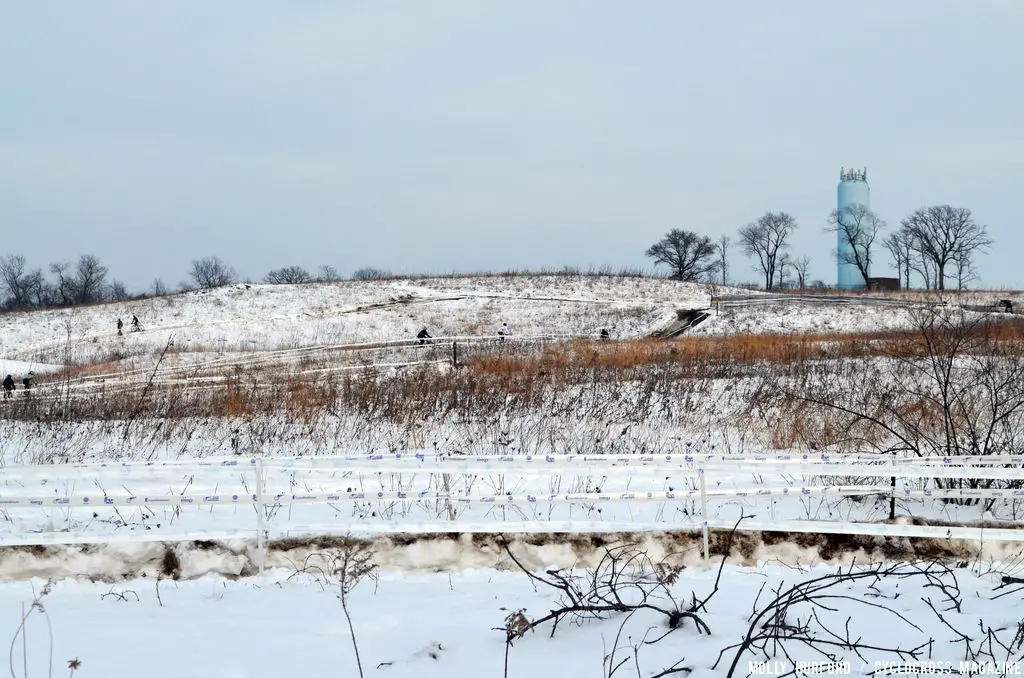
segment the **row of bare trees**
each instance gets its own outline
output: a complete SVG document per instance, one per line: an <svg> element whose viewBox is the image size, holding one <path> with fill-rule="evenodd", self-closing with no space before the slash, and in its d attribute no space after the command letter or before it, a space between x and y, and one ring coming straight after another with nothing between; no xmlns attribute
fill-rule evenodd
<svg viewBox="0 0 1024 678"><path fill-rule="evenodd" d="M47 275L41 267L30 268L25 257L16 253L0 257L0 308L17 309L60 307L165 295L173 290L160 279L156 279L145 294L130 294L125 285L115 279L109 279L109 270L96 255L83 255L75 262L56 262L49 265ZM189 279L178 284L178 291L215 288L239 282L240 278L234 268L215 255L192 261L189 273ZM323 265L314 276L300 266L289 266L270 271L263 280L268 283L277 284L334 281L342 277L334 266Z"/></svg>
<svg viewBox="0 0 1024 678"><path fill-rule="evenodd" d="M310 282L329 282L341 280L341 275L334 266L324 265L319 267L315 275L300 266L288 266L272 270L264 277L264 282L271 284L300 284Z"/></svg>
<svg viewBox="0 0 1024 678"><path fill-rule="evenodd" d="M738 244L742 252L756 261L756 268L763 272L766 290L785 285L791 272L798 287L806 287L811 260L809 256L794 257L789 254L790 237L798 222L790 215L782 211L766 213L756 221L740 229ZM692 282L720 282L724 285L729 283L729 252L734 242L729 236L722 236L716 242L707 236L680 229L673 229L661 240L649 248L645 254L657 263L669 266L671 279Z"/></svg>
<svg viewBox="0 0 1024 678"><path fill-rule="evenodd" d="M947 281L954 281L958 290L977 278L975 256L987 250L993 243L985 226L976 222L969 209L941 205L918 209L902 221L899 229L885 238L883 244L890 254L900 276L909 287L912 274L916 274L926 289L946 290Z"/></svg>
<svg viewBox="0 0 1024 678"><path fill-rule="evenodd" d="M28 268L26 257L19 255L0 256L0 292L4 295L3 306L7 308L21 308L76 305L128 299L129 295L124 285L116 280L108 280L108 269L95 255L82 255L75 264L60 261L49 265L49 277L39 268Z"/></svg>
<svg viewBox="0 0 1024 678"><path fill-rule="evenodd" d="M975 258L993 244L985 226L977 223L969 209L942 205L920 208L901 221L898 230L883 237L887 223L866 206L854 205L830 213L826 229L850 243L851 247L835 250L837 262L854 266L866 280L870 278L880 247L888 251L903 285L909 288L916 281L926 289L945 290L951 280L959 290L978 278ZM798 226L797 219L783 211L770 211L740 229L737 243L741 251L754 262L753 268L762 276L765 289L769 290L793 284L801 288L807 287L811 259L807 256L793 256L790 251L791 239ZM671 278L683 281L729 282L728 253L733 241L726 235L717 240L684 229L673 229L646 251L646 256L669 267Z"/></svg>
<svg viewBox="0 0 1024 678"><path fill-rule="evenodd" d="M925 289L945 290L949 282L953 282L957 289L963 289L972 281L977 279L976 256L986 251L992 243L985 226L977 223L969 209L942 205L920 208L902 220L897 230L883 237L882 232L887 225L880 217L865 206L853 205L840 212L834 209L829 218L829 230L838 234L853 246L837 254L839 262L854 266L865 279L869 278L879 244L891 255L891 262L904 286L909 288L916 278Z"/></svg>

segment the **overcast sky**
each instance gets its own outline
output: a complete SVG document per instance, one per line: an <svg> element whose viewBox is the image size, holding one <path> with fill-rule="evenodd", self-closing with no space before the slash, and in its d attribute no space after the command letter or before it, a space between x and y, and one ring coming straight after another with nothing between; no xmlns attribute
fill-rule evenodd
<svg viewBox="0 0 1024 678"><path fill-rule="evenodd" d="M344 274L366 265L398 272L589 266L650 266L642 252L670 228L729 235L767 210L787 210L801 223L793 251L814 258L812 277L835 283L834 237L824 232L827 213L834 206L840 166L867 167L874 209L893 226L916 206L944 203L971 208L997 243L980 267L985 285L1022 287L1024 144L1024 0L701 0L427 0L343 2L275 1L0 0L0 253L23 253L34 266L96 253L131 289L143 289L157 276L172 285L185 279L191 260L215 253L255 280L279 266L333 264ZM738 252L731 265L738 279L759 279Z"/></svg>

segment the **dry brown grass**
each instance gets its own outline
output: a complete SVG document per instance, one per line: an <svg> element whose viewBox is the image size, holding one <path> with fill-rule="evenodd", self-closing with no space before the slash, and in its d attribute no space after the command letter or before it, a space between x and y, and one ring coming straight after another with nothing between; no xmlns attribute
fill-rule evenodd
<svg viewBox="0 0 1024 678"><path fill-rule="evenodd" d="M782 334L772 333L714 337L688 337L673 341L642 340L610 343L597 341L579 340L547 347L538 355L499 355L467 358L466 364L475 372L507 376L529 374L538 377L574 368L595 368L623 370L644 366L672 363L687 363L704 365L771 364L790 364L808 361L879 357L912 357L926 354L927 346L921 332L909 330L842 334L809 333L805 334ZM1006 322L984 324L975 329L979 339L1007 341L1024 339L1024 321L1014 320Z"/></svg>
<svg viewBox="0 0 1024 678"><path fill-rule="evenodd" d="M750 335L720 337L688 337L674 341L641 340L616 342L579 340L540 347L495 346L468 350L460 358L462 368L442 370L430 365L391 372L370 367L356 371L295 373L281 364L214 369L176 383L155 383L140 406L143 383L107 384L104 391L73 393L70 412L42 389L31 398L20 398L5 407L4 417L42 421L69 418L117 420L137 411L139 416L167 419L194 417L244 417L262 413L282 413L287 420L305 423L325 415L353 414L366 419L410 423L433 417L480 418L508 413L545 412L570 416L582 409L598 407L615 419L645 421L677 418L707 409L710 386L715 380L757 379L768 370L800 375L816 368L856 370L857 360L881 356L925 356L927 347L921 332L887 332L850 334ZM786 448L797 442L826 445L851 434L847 425L801 407L760 415L756 423L776 448ZM1024 323L1011 319L974 326L980 347L996 342L1018 342L1024 348ZM116 366L106 363L79 368L84 372L106 373ZM333 360L324 356L318 364L330 369ZM942 333L931 333L930 341L943 338Z"/></svg>

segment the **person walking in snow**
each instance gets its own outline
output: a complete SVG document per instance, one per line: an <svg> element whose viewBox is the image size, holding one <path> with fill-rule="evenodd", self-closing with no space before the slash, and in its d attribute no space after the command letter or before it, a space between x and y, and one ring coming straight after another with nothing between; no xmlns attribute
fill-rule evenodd
<svg viewBox="0 0 1024 678"><path fill-rule="evenodd" d="M501 342L505 341L506 337L512 335L506 323L503 322L501 326L498 330L498 334Z"/></svg>
<svg viewBox="0 0 1024 678"><path fill-rule="evenodd" d="M431 338L426 328L424 326L419 332L416 336L419 340L419 344L423 345L427 343L427 339Z"/></svg>
<svg viewBox="0 0 1024 678"><path fill-rule="evenodd" d="M122 330L123 328L123 322L121 318L118 318L117 323L117 334L120 336L124 335L123 334Z"/></svg>
<svg viewBox="0 0 1024 678"><path fill-rule="evenodd" d="M8 399L12 397L13 392L15 388L15 383L12 376L9 373L3 381L4 399Z"/></svg>
<svg viewBox="0 0 1024 678"><path fill-rule="evenodd" d="M22 382L25 389L28 393L35 384L35 376L34 371L30 371L27 376L23 378Z"/></svg>

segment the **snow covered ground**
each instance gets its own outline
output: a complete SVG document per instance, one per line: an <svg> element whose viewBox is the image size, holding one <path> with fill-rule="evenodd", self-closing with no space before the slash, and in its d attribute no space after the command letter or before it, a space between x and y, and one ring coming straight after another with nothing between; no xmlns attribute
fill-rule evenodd
<svg viewBox="0 0 1024 678"><path fill-rule="evenodd" d="M434 336L494 337L498 326L505 321L515 336L562 335L595 338L602 328L610 328L614 338L642 337L673 321L678 310L709 308L713 293L755 295L759 292L649 278L538 276L493 276L345 282L298 285L240 285L144 300L76 308L0 314L0 358L42 367L63 364L68 357L74 364L117 363L135 357L153 357L173 342L171 353L192 353L209 360L240 352L249 354L361 343L412 339L423 326ZM860 332L906 326L907 316L898 308L853 304L787 302L725 309L694 329L697 334L731 334L749 332ZM128 332L131 314L139 316L145 331ZM970 296L971 301L995 299L1000 293ZM118 317L127 323L121 337L115 327Z"/></svg>
<svg viewBox="0 0 1024 678"><path fill-rule="evenodd" d="M14 375L18 375L18 385L20 388L20 377L27 374L29 371L33 371L40 375L62 369L60 365L53 365L28 361L0 359L0 376L4 376L8 374Z"/></svg>
<svg viewBox="0 0 1024 678"><path fill-rule="evenodd" d="M535 619L551 608L552 594L510 567L489 535L440 538L430 530L490 531L647 531L650 557L687 565L671 588L677 601L711 593L715 573L700 561L699 485L692 468L530 470L490 469L438 473L397 469L274 469L263 478L262 495L270 498L262 513L243 499L255 492L255 476L233 470L78 473L67 462L119 459L184 460L229 454L279 456L393 452L417 449L475 454L678 452L696 440L738 451L765 451L754 435L713 427L746 386L738 380L688 392L671 418L623 419L625 386L615 400L573 417L540 412L473 420L398 423L337 416L306 422L255 416L207 420L0 421L0 537L26 544L45 534L110 545L12 548L0 553L0 581L42 575L58 578L11 647L14 666L27 654L30 676L45 674L51 655L43 609L53 626L53 663L75 675L219 676L356 675L347 626L334 591L295 571L316 547L309 534L393 534L376 542L380 582L362 581L350 602L367 676L504 676L504 619L513 610ZM143 301L58 311L0 314L0 370L13 373L58 371L65 361L90 366L92 378L141 383L169 342L168 367L248 370L262 364L300 366L316 351L343 366L339 346L410 339L425 325L434 336L492 337L502 321L519 337L545 335L594 337L605 326L618 338L642 337L676 319L677 310L709 308L712 287L646 278L512 276L351 282L295 286L242 285ZM614 675L653 675L682 661L696 675L725 675L725 668L711 669L720 650L742 638L759 590L825 575L829 569L790 570L796 561L914 553L916 547L968 559L979 553L1002 561L1004 574L1017 566L1016 542L986 542L995 520L1019 521L1020 497L1001 498L987 514L977 505L947 504L922 495L925 485L912 477L899 479L897 514L984 525L967 537L916 541L878 535L829 542L820 534L771 538L753 532L726 573L728 583L703 615L713 633L699 636L691 623L651 646L640 639L659 635L664 620L652 609L603 621L561 625L553 640L547 627L514 642L507 676L609 675L605 659L613 647L623 664ZM796 521L880 521L888 516L888 500L880 495L848 498L834 486L885 486L889 481L868 472L825 477L762 468L708 469L708 523L729 526L742 514L775 528ZM906 327L910 316L899 307L774 301L712 313L694 334L863 332ZM913 647L933 638L930 661L959 660L955 636L919 599L936 593L916 580L851 584L842 589L857 601L882 600L914 623L842 601L831 623L839 629L851 613L864 637ZM992 599L993 578L956 569L963 604L945 620L973 634L981 617L995 628L1017 628L1016 595ZM552 539L535 534L523 537L531 569L593 565L607 536ZM295 538L291 548L274 547L265 561L271 572L255 577L252 537L260 525L271 538ZM9 612L32 602L43 581L0 583L0 606ZM398 362L434 348L375 353L372 362ZM146 330L117 336L115 321L138 314ZM181 581L154 581L171 553ZM0 627L0 640L15 636L18 621L9 613ZM160 540L198 539L215 534L222 543L165 544ZM33 460L64 463L32 470L10 468ZM805 647L791 650L797 660L820 659ZM216 506L209 497L243 498ZM868 665L889 655L867 652ZM736 664L745 676L749 652ZM784 560L788 567L752 562Z"/></svg>
<svg viewBox="0 0 1024 678"><path fill-rule="evenodd" d="M447 574L379 574L377 580L363 578L347 598L364 675L403 678L494 676L609 676L650 676L674 666L689 668L693 677L724 676L735 661L735 676L777 675L797 667L788 662L819 662L825 659L812 644L795 639L772 643L756 636L765 628L751 622L754 613L770 609L774 599L796 585L835 584L818 594L836 596L817 605L808 599L795 600L784 612L790 631L804 623L809 638L825 641L816 647L834 653L837 663L829 675L867 675L886 662L917 665L918 670L960 672L966 648L958 633L970 639L973 653L989 638L993 654L975 657L988 670L1022 659L1014 638L1020 618L1020 586L996 591L1001 573L981 564L954 570L934 569L929 576L904 565L882 577L834 578L838 567L792 568L773 563L749 567L726 566L720 588L697 614L710 635L689 618L673 631L664 613L651 609L559 625L552 638L550 622L513 641L506 658L505 616L521 610L526 620L536 620L559 606L557 592L517 571L476 570ZM334 584L324 588L312 574L295 574L304 564L237 581L211 577L184 582L143 579L107 584L68 580L47 585L42 580L0 584L0 638L10 639L10 663L20 677L24 653L28 676L47 675L51 661L58 675L68 675L70 660L79 660L73 676L237 678L273 678L289 675L317 678L358 675L351 636ZM716 567L690 567L648 600L653 607L670 611L715 592ZM837 639L849 636L874 649L846 650ZM777 662L759 666L758 643L764 644ZM18 612L23 604L30 613L20 636ZM900 658L893 649L918 650L916 658ZM752 632L755 641L751 647L732 647ZM621 592L632 604L636 591ZM37 597L42 608L30 608Z"/></svg>
<svg viewBox="0 0 1024 678"><path fill-rule="evenodd" d="M212 352L235 351L267 351L302 347L412 338L424 326L435 336L493 335L504 321L515 335L568 334L595 337L602 327L613 327L617 336L639 336L672 318L676 308L708 306L711 294L705 286L679 283L657 278L576 278L543 276L515 278L466 278L348 282L300 285L239 285L139 301L60 310L0 314L0 358L60 363L69 347L75 363L103 361L158 352L173 338L177 350ZM136 334L127 330L132 313L139 317L145 330ZM118 317L125 321L124 336L118 336L115 327Z"/></svg>
<svg viewBox="0 0 1024 678"><path fill-rule="evenodd" d="M909 326L912 320L911 312L904 308L863 304L838 305L834 306L818 303L780 302L747 307L725 307L716 315L713 311L708 320L694 328L693 335L726 335L768 333L795 334L826 334L855 333L903 329Z"/></svg>

